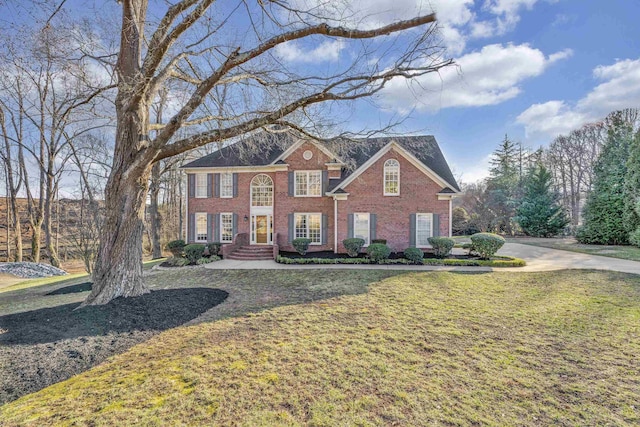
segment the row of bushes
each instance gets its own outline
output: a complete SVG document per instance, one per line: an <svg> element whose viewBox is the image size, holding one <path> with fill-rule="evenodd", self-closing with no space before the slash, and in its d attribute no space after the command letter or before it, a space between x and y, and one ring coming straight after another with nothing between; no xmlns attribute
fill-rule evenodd
<svg viewBox="0 0 640 427"><path fill-rule="evenodd" d="M505 241L501 236L491 233L477 233L471 236L471 244L467 247L470 253L476 253L481 259L488 260L502 247ZM369 259L376 264L388 259L391 253L391 249L386 244L386 240L380 239L374 241L365 249ZM428 240L433 249L434 255L438 258L444 258L448 256L455 245L455 241L451 238L447 237L430 237ZM357 258L365 243L364 239L358 238L349 238L342 241L349 256ZM423 258L423 250L416 248L407 248L404 252L405 258L412 262L421 263ZM299 254L304 255L307 253L311 240L307 238L297 238L292 241L293 246Z"/></svg>

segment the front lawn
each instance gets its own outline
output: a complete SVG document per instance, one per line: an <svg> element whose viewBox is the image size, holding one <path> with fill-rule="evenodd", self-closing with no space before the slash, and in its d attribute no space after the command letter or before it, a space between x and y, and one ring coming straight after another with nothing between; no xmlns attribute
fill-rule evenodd
<svg viewBox="0 0 640 427"><path fill-rule="evenodd" d="M568 271L537 273L451 273L437 272L391 275L366 289L366 283L374 278L371 271L323 272L270 272L262 279L279 285L271 292L258 284L246 286L256 271L227 275L228 300L208 312L207 322L168 330L87 372L1 407L0 418L8 425L88 424L93 425L329 425L637 425L640 421L640 280L637 276L595 271ZM293 301L282 290L312 292L333 287L337 294L351 294L325 300L282 306ZM238 305L253 299L254 312L261 307L275 307L264 311L243 314ZM167 276L163 286L171 286L177 275ZM234 286L239 288L240 300L234 300Z"/></svg>
<svg viewBox="0 0 640 427"><path fill-rule="evenodd" d="M581 253L589 254L635 261L640 261L640 248L634 246L610 245L592 245L580 244L573 238L523 238L507 238L507 242L525 244L535 246L564 250Z"/></svg>

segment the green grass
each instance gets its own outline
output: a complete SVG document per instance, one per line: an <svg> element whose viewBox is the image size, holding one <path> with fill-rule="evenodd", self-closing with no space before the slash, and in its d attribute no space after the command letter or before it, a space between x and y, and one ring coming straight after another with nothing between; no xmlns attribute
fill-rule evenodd
<svg viewBox="0 0 640 427"><path fill-rule="evenodd" d="M507 238L509 242L556 249L588 254L635 261L640 261L640 248L633 246L611 245L593 245L579 244L572 238L567 238L563 239L557 238Z"/></svg>
<svg viewBox="0 0 640 427"><path fill-rule="evenodd" d="M86 273L75 273L73 274L69 274L62 276L55 276L32 279L28 279L10 286L4 288L0 288L0 293L19 290L29 288L50 285L72 284L79 283L78 279L88 279L89 275ZM167 258L165 258L143 262L143 270L150 270L154 265L162 263Z"/></svg>
<svg viewBox="0 0 640 427"><path fill-rule="evenodd" d="M201 281L226 279L230 299L210 312L213 321L167 331L89 371L1 407L0 417L6 425L244 425L248 426L425 425L631 425L640 424L640 279L636 276L604 272L582 271L468 274L436 272L391 275L367 288L366 283L385 277L368 271L331 272L326 279L316 271L271 272L261 278L277 284L271 293L268 286L253 285L254 295L245 283L265 272L207 273ZM333 291L354 294L296 305L282 305L288 296L282 291L318 292L318 285L327 296ZM155 275L156 285L170 286L178 276ZM249 312L251 299L255 308L276 307L258 312Z"/></svg>

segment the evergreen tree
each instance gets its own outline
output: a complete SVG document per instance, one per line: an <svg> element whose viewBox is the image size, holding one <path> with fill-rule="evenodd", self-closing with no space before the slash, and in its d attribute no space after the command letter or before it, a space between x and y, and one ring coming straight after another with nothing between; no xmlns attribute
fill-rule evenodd
<svg viewBox="0 0 640 427"><path fill-rule="evenodd" d="M523 181L523 190L524 192L521 204L516 211L517 216L516 219L526 235L537 237L550 237L558 234L570 222L563 207L559 204L559 196L552 188L552 175L542 164L538 164L536 167L532 168Z"/></svg>
<svg viewBox="0 0 640 427"><path fill-rule="evenodd" d="M579 230L576 237L580 243L605 244L628 244L630 232L638 227L630 213L631 205L625 184L630 147L633 135L633 124L625 119L623 112L614 112L609 117L611 124L609 128L607 139L594 168L594 183L593 188L587 199L583 214L584 224Z"/></svg>
<svg viewBox="0 0 640 427"><path fill-rule="evenodd" d="M629 148L629 157L627 163L627 173L625 179L625 188L627 204L628 204L626 220L631 224L637 225L634 230L632 229L629 236L630 243L640 247L640 130L638 130Z"/></svg>
<svg viewBox="0 0 640 427"><path fill-rule="evenodd" d="M488 197L487 202L494 215L494 220L492 225L493 231L512 234L513 230L512 225L512 220L515 215L515 197L518 189L519 181L519 169L520 151L517 145L506 136L503 141L493 154L491 162L490 176L487 180L487 187Z"/></svg>

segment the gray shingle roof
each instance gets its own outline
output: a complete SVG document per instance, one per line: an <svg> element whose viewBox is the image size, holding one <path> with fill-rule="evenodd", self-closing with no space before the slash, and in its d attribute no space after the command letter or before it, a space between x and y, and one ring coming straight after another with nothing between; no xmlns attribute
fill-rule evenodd
<svg viewBox="0 0 640 427"><path fill-rule="evenodd" d="M391 141L395 141L453 187L457 191L461 191L435 139L431 134L422 136L384 137L355 139L336 139L322 144L346 163L346 168L342 172L340 180L330 179L329 191L337 187L345 179ZM271 164L288 148L298 139L295 135L288 133L279 133L275 134L264 132L248 137L232 145L226 146L215 152L186 164L182 168L248 166L262 166Z"/></svg>

